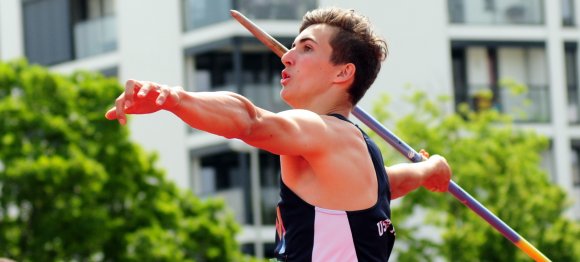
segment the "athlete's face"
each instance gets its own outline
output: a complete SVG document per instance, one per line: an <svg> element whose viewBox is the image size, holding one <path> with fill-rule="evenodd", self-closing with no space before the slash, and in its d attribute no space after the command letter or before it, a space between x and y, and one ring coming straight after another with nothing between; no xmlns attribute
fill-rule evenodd
<svg viewBox="0 0 580 262"><path fill-rule="evenodd" d="M308 101L319 94L325 89L332 85L333 77L336 73L338 67L331 63L330 58L333 50L330 45L330 41L337 29L331 26L324 24L315 24L302 31L296 38L291 49L281 58L285 68L282 72L281 84L284 88L281 92L281 97L290 105L295 108L302 108L308 105Z"/></svg>

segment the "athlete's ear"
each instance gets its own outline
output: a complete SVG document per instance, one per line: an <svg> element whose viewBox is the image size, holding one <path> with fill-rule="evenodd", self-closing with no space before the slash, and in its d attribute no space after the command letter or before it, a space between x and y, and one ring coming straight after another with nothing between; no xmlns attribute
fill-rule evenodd
<svg viewBox="0 0 580 262"><path fill-rule="evenodd" d="M335 82L338 83L342 83L351 81L355 81L354 80L356 69L355 65L352 63L347 63L339 66L337 74L335 78Z"/></svg>

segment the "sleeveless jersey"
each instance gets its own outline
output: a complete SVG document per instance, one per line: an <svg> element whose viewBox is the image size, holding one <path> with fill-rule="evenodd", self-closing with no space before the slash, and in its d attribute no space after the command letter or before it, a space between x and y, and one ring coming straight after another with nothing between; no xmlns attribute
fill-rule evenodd
<svg viewBox="0 0 580 262"><path fill-rule="evenodd" d="M390 200L391 196L389 184L380 151L374 142L359 128L363 135L376 173L378 185L377 193L378 195L376 204L368 209L353 211L330 210L308 204L298 196L280 180L280 195L281 199L277 207L276 230L276 245L275 254L278 261L388 261L395 239L395 230L390 219ZM334 114L331 115L345 121L351 122L342 115Z"/></svg>

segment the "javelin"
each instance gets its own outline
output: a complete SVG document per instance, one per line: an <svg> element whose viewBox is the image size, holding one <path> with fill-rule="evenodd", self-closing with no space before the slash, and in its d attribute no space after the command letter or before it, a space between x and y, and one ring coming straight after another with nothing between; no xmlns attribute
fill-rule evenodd
<svg viewBox="0 0 580 262"><path fill-rule="evenodd" d="M500 219L459 186L455 182L451 180L448 187L448 191L461 202L485 220L498 231L535 261L551 261L543 254ZM403 155L413 162L420 162L426 159L422 155L418 153L394 134L382 125L375 119L358 106L355 106L352 113L356 117L380 136L387 142ZM288 50L288 49L242 14L234 10L229 11L233 17L259 40L273 51L277 56L282 57Z"/></svg>

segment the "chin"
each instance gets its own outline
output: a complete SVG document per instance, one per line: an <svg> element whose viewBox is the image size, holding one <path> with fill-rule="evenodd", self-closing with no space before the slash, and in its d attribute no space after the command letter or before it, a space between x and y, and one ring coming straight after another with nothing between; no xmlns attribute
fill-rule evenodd
<svg viewBox="0 0 580 262"><path fill-rule="evenodd" d="M293 108L296 108L296 104L292 102L292 100L290 96L289 97L288 92L285 92L285 89L282 89L281 93L280 91L280 96L284 102L288 105Z"/></svg>

